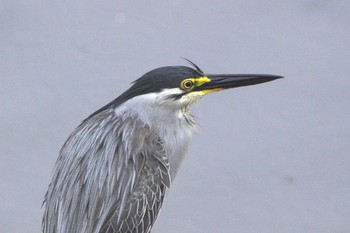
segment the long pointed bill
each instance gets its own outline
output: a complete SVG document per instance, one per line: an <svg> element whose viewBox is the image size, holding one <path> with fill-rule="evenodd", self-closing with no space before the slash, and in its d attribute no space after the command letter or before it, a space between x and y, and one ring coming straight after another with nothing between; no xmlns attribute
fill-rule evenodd
<svg viewBox="0 0 350 233"><path fill-rule="evenodd" d="M203 91L205 94L226 89L239 87L244 86L259 84L271 81L272 81L276 79L284 78L281 76L272 75L258 74L226 74L210 75L208 74L207 76L209 80L198 87L197 86L197 90Z"/></svg>

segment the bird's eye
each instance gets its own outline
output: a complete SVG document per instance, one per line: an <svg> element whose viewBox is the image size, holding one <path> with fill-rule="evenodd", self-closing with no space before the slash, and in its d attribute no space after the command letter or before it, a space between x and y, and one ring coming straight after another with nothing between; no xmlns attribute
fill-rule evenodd
<svg viewBox="0 0 350 233"><path fill-rule="evenodd" d="M194 84L195 83L191 80L187 79L181 82L181 87L185 90L191 90Z"/></svg>

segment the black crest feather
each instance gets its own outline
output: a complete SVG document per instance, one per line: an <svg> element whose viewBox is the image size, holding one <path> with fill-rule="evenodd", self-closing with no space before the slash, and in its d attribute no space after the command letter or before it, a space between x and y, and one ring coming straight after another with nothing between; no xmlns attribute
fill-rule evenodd
<svg viewBox="0 0 350 233"><path fill-rule="evenodd" d="M184 57L180 57L190 63L199 73L204 74L204 73L195 63L188 59Z"/></svg>

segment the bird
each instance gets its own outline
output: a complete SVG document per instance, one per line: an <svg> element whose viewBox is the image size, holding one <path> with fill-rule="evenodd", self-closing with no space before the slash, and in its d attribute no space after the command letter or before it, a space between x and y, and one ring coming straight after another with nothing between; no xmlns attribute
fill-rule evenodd
<svg viewBox="0 0 350 233"><path fill-rule="evenodd" d="M196 103L205 95L227 89L263 83L282 78L278 75L256 74L215 74L205 73L195 64L189 60L190 66L165 66L149 71L132 83L131 87L115 99L91 114L72 132L62 147L54 167L51 181L49 185L43 202L44 210L42 221L42 233L150 233L161 209L165 195L169 189L185 156L193 135L198 125L197 119L190 111L189 107Z"/></svg>

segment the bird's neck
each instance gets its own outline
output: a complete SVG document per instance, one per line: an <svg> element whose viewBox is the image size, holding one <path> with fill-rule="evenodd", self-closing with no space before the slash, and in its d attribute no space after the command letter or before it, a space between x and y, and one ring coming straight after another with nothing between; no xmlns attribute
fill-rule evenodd
<svg viewBox="0 0 350 233"><path fill-rule="evenodd" d="M117 115L124 116L131 115L139 118L152 129L153 132L158 135L163 142L166 152L167 152L170 165L170 171L173 180L181 163L187 151L189 145L191 141L192 135L196 128L197 124L194 116L190 113L186 107L167 106L161 105L153 100L151 95L148 99L144 96L140 98L136 97L130 100L121 105L115 110Z"/></svg>

